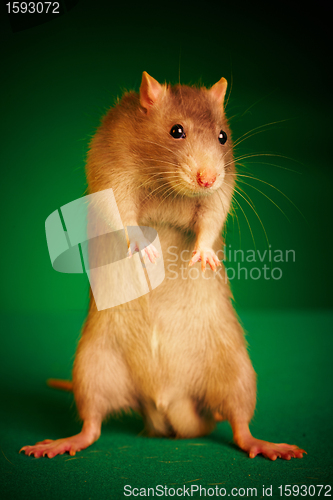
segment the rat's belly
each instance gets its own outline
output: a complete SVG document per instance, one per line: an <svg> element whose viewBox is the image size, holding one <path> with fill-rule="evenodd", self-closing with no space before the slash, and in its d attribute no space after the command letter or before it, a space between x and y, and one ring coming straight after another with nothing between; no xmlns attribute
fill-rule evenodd
<svg viewBox="0 0 333 500"><path fill-rule="evenodd" d="M238 345L244 343L239 326L229 299L229 287L224 281L223 267L217 274L207 268L205 275L201 275L200 262L192 268L188 268L188 262L192 254L193 242L178 231L164 228L158 232L162 247L165 270L164 282L146 296L148 314L145 331L135 331L127 337L124 353L136 384L140 391L154 400L163 389L178 387L180 391L191 392L199 398L210 392L210 385L217 386L216 381L229 377L235 363L229 352L238 350ZM133 317L133 324L140 326L140 322ZM140 345L140 352L138 348L138 338ZM222 394L217 396L221 401Z"/></svg>

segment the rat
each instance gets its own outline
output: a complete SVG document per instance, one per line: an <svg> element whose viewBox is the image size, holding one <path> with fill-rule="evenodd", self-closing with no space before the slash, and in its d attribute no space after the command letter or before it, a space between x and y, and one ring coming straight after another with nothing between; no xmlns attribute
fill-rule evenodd
<svg viewBox="0 0 333 500"><path fill-rule="evenodd" d="M102 423L111 413L133 410L142 413L148 435L193 438L211 433L217 421L227 420L232 428L234 442L252 458L260 454L272 460L302 458L305 451L294 445L273 443L252 437L249 427L256 406L256 375L248 354L245 336L232 304L232 296L225 270L217 255L223 246L222 231L232 203L236 175L231 134L225 112L226 79L222 78L210 88L181 85L161 84L144 71L139 93L128 91L105 116L90 145L86 169L89 193L95 193L112 188L124 227L138 227L134 241L128 241L130 259L136 249L149 262L157 262L161 253L148 241L139 228L147 225L157 231L164 259L173 252L172 269L165 265L165 278L159 286L129 303L99 311L91 294L88 314L77 349L73 370L73 391L78 412L83 424L81 432L73 436L55 440L45 440L21 449L27 455L52 457L67 452L72 455L94 443L100 436ZM106 203L103 208L104 218L108 220L108 207ZM189 256L186 271L182 268L185 256ZM71 384L58 382L66 389L71 389Z"/></svg>

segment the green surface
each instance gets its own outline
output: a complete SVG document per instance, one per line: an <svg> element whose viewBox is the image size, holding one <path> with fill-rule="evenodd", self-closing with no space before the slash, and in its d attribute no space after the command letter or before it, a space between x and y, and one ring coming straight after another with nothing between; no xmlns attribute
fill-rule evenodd
<svg viewBox="0 0 333 500"><path fill-rule="evenodd" d="M72 402L72 395L47 388L44 381L48 376L68 377L70 373L70 359L73 354L82 318L76 314L53 316L26 315L2 318L9 339L5 348L6 355L1 364L3 393L0 413L2 422L0 463L2 475L2 487L1 498L112 498L123 498L124 485L135 487L153 487L160 484L170 487L197 484L207 488L214 483L230 492L231 488L257 488L259 499L264 485L271 485L278 498L278 485L292 485L331 484L333 475L332 464L332 410L333 406L331 386L333 372L331 356L333 346L332 329L333 314L322 312L271 312L241 313L242 320L247 331L251 357L258 375L258 404L251 428L257 437L279 442L291 442L303 447L308 453L304 458L272 462L259 456L252 460L232 444L232 434L228 423L220 423L210 436L198 439L184 440L154 439L140 435L143 425L139 416L125 416L110 420L103 426L101 439L89 448L72 457L67 454L50 459L35 459L18 453L20 447L47 438L54 439L78 432L80 428Z"/></svg>
<svg viewBox="0 0 333 500"><path fill-rule="evenodd" d="M0 436L0 498L123 498L123 485L140 486L198 484L205 486L219 483L227 489L257 486L260 499L262 486L286 484L328 484L332 479L332 269L332 167L331 136L332 99L330 69L332 51L329 3L316 2L309 8L290 3L217 2L156 4L81 0L71 10L45 24L13 32L3 6L1 22L1 215L2 230L1 259ZM102 116L124 89L138 89L144 69L160 81L180 82L212 85L224 75L230 83L227 109L234 140L252 130L236 150L236 156L261 154L239 161L238 170L261 180L240 179L253 185L240 184L246 193L236 194L236 216L227 220L226 243L232 250L282 251L294 250L295 260L273 263L267 256L256 262L240 262L248 270L279 267L282 279L245 279L245 271L231 282L237 308L247 330L251 357L258 375L258 405L251 429L256 436L277 441L294 442L309 452L302 460L270 462L260 457L252 460L232 445L229 425L222 422L209 438L186 441L149 439L139 435L143 425L138 417L123 417L105 424L100 441L74 458L65 455L51 460L30 458L17 454L20 447L41 439L63 437L79 430L71 395L46 388L45 380L50 377L69 377L76 343L88 304L88 282L84 275L67 275L55 272L50 265L44 230L45 219L57 208L83 195L86 189L84 163L88 143ZM228 261L227 265L237 270L238 262ZM248 203L254 203L260 221Z"/></svg>

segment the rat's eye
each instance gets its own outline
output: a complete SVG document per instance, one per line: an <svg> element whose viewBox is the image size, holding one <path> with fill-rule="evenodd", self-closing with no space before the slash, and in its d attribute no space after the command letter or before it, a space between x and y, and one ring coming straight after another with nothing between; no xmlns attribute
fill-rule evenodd
<svg viewBox="0 0 333 500"><path fill-rule="evenodd" d="M227 134L222 130L221 130L218 137L219 141L222 145L226 143L227 139Z"/></svg>
<svg viewBox="0 0 333 500"><path fill-rule="evenodd" d="M173 126L170 131L170 134L173 138L178 139L182 138L183 140L186 136L186 135L182 126L183 125L177 124Z"/></svg>

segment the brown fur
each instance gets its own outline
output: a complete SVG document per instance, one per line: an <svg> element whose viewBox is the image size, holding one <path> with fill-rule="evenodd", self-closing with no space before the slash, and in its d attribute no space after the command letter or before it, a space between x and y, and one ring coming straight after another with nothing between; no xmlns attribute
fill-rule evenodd
<svg viewBox="0 0 333 500"><path fill-rule="evenodd" d="M148 294L124 305L97 312L93 297L77 352L73 374L74 393L80 417L84 420L103 419L110 413L129 408L142 411L149 434L185 437L201 435L211 431L214 426L213 413L219 411L231 422L238 420L249 422L254 412L256 395L255 374L248 356L243 333L231 304L231 294L222 269L214 275L211 269L191 280L186 270L187 279L182 279L179 258L170 272L168 268L169 248L179 255L185 250L190 257L194 248L211 248L216 252L222 248L221 232L231 205L234 182L231 135L222 105L212 91L177 85L156 87L160 94L143 107L144 96L133 92L125 94L119 103L108 112L91 143L87 164L87 176L90 194L112 187L124 226L145 225L157 229L162 248L166 275L162 284ZM199 187L195 177L201 169L216 174L216 181L210 189ZM175 140L169 133L172 126L181 123L186 133L186 139ZM226 145L219 144L218 137L221 128L228 134ZM104 206L105 219L108 220L108 207Z"/></svg>
<svg viewBox="0 0 333 500"><path fill-rule="evenodd" d="M71 437L43 441L20 449L28 455L53 457L68 451L71 455L89 446L99 438L102 420L112 413L133 408L142 413L149 435L188 437L200 436L213 430L216 420L227 419L231 424L235 443L253 458L260 453L271 460L301 458L306 452L295 445L270 443L253 437L248 426L255 408L256 388L255 374L247 353L244 335L231 303L231 295L222 265L214 275L218 261L216 254L222 247L221 233L232 201L235 174L230 133L223 109L226 82L223 78L210 89L181 86L172 87L162 86L144 71L139 95L131 91L106 115L91 144L87 165L87 175L90 193L102 191L89 206L89 279L99 310L91 297L89 312L78 347L73 370L73 388L79 414L83 421L82 432ZM121 294L133 290L140 282L141 266L136 255L124 259L128 244L132 254L137 246L146 256L146 272L152 265L155 250L138 227L127 231L127 242L113 239L116 230L124 226L150 226L158 232L165 270L165 279L157 288L128 303L107 309L108 304L122 303ZM211 268L204 274L181 261L181 257L191 256L190 266L201 260L202 270L207 262ZM170 132L176 124L183 127L182 138L171 137ZM70 389L70 382L51 380L50 386ZM222 145L218 140L221 129L228 134L229 140ZM111 187L114 193L121 220L109 195ZM103 265L111 261L117 260L116 266ZM106 234L108 238L97 238L93 236Z"/></svg>

